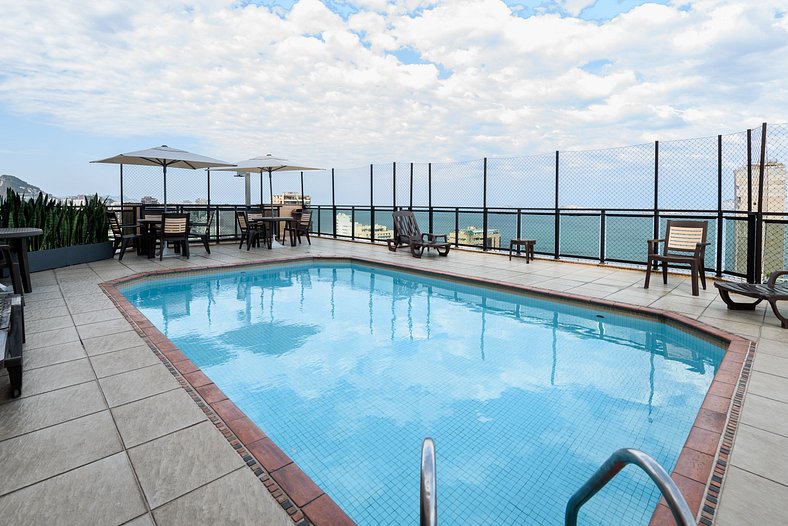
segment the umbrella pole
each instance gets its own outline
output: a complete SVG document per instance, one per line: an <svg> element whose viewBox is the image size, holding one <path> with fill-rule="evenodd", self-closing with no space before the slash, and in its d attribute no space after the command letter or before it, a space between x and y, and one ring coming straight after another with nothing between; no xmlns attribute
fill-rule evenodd
<svg viewBox="0 0 788 526"><path fill-rule="evenodd" d="M263 186L263 169L261 169L260 172L260 197L261 211L264 211L265 207L264 207Z"/></svg>
<svg viewBox="0 0 788 526"><path fill-rule="evenodd" d="M268 170L269 174L269 193L271 201L271 216L274 217L273 199L272 182L272 170L270 169Z"/></svg>
<svg viewBox="0 0 788 526"><path fill-rule="evenodd" d="M166 214L167 208L167 167L166 163L164 164L163 165L163 186L164 198L163 196L164 202L164 211Z"/></svg>

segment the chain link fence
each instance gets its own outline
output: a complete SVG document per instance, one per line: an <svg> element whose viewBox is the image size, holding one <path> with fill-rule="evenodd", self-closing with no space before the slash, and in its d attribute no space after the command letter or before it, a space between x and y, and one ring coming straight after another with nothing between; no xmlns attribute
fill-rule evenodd
<svg viewBox="0 0 788 526"><path fill-rule="evenodd" d="M668 219L706 220L708 226L707 271L760 281L772 271L788 267L788 185L785 166L788 155L788 124L767 125L764 144L762 127L728 135L659 142L591 151L564 151L523 157L478 159L462 162L430 163L390 162L350 168L273 174L273 191L279 203L300 205L300 193L314 210L313 230L320 235L379 242L393 237L392 211L398 208L412 209L422 230L446 235L455 246L506 252L512 239L536 239L536 253L548 256L644 265L647 255L646 240L663 235ZM195 220L204 221L210 211L214 218L213 235L220 240L238 235L235 212L246 207L271 206L267 173L239 177L233 172L169 169L167 175L167 204L190 212ZM160 168L126 165L123 169L121 193L125 204L142 202L150 206L164 205L165 188ZM762 155L765 166L764 173L759 172Z"/></svg>

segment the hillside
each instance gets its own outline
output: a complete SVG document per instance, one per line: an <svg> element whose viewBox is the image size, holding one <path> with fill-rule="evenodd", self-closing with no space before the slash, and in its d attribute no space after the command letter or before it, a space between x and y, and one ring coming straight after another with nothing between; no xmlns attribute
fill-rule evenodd
<svg viewBox="0 0 788 526"><path fill-rule="evenodd" d="M36 197L42 190L38 187L31 184L12 175L4 174L0 176L0 196L5 196L9 187L17 193L26 197Z"/></svg>

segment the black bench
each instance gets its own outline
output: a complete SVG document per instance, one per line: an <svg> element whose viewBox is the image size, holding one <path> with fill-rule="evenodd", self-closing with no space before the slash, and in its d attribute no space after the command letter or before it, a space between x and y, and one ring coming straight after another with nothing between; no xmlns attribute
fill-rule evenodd
<svg viewBox="0 0 788 526"><path fill-rule="evenodd" d="M8 294L0 294L0 368L4 367L7 369L10 382L10 392L12 399L21 396L22 382L22 361L24 326L22 299L20 295Z"/></svg>

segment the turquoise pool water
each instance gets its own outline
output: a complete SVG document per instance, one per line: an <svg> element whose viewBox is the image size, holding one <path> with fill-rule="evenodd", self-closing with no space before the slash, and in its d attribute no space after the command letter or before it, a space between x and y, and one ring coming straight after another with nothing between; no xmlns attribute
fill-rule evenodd
<svg viewBox="0 0 788 526"><path fill-rule="evenodd" d="M673 468L724 351L716 345L675 328L647 320L406 273L348 263L325 263L256 268L142 281L122 288L122 292L359 524L417 524L420 448L425 435L436 439L439 517L442 524L563 524L563 509L569 497L615 449L634 446L652 455L669 470ZM636 468L629 467L582 509L580 524L647 524L659 492Z"/></svg>

